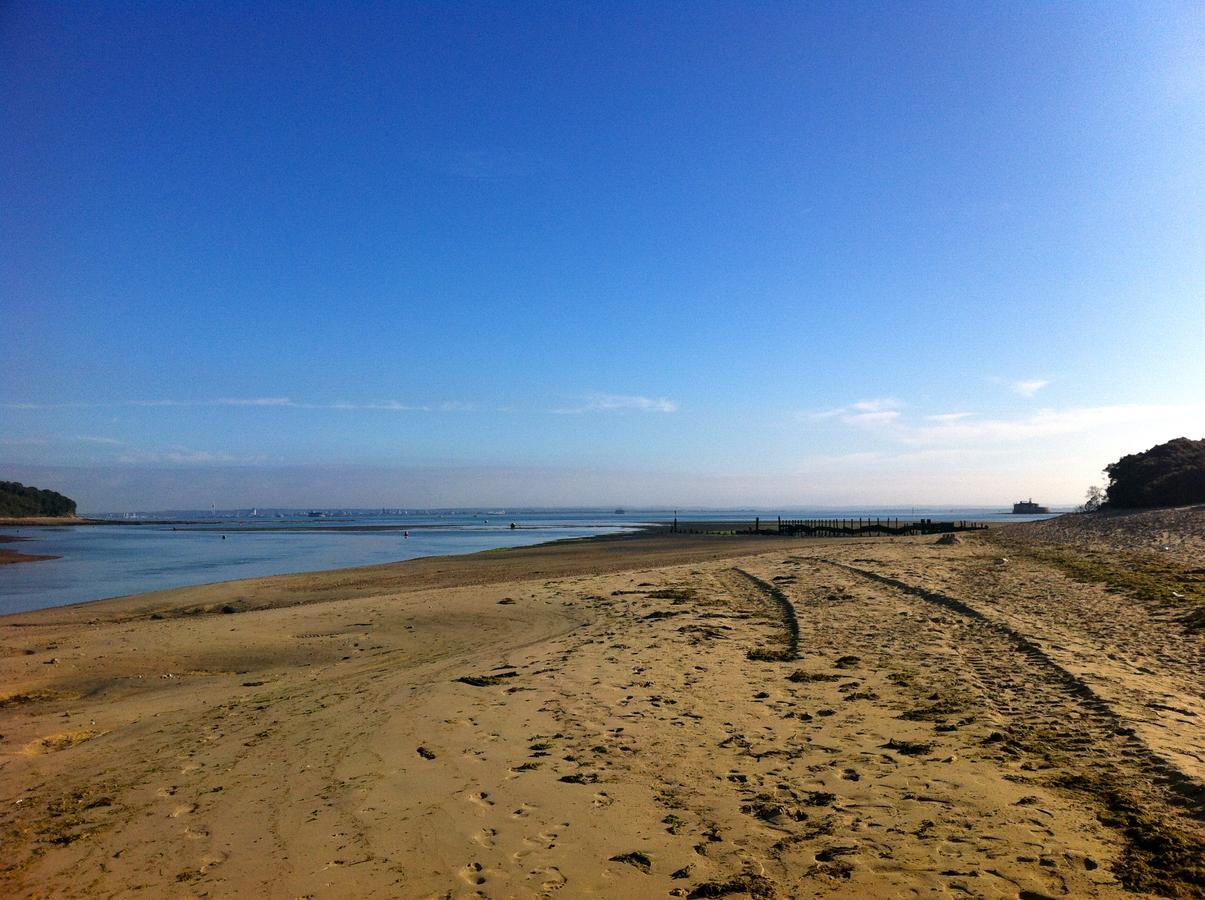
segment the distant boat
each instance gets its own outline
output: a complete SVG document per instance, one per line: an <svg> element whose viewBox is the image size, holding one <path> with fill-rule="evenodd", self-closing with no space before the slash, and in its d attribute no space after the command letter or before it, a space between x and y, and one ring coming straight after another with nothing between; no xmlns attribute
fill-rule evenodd
<svg viewBox="0 0 1205 900"><path fill-rule="evenodd" d="M1014 503L1012 511L1013 514L1047 514L1051 511L1047 507L1037 504L1031 499Z"/></svg>
<svg viewBox="0 0 1205 900"><path fill-rule="evenodd" d="M613 513L617 515L622 515L626 514L626 510L622 508L616 508Z"/></svg>

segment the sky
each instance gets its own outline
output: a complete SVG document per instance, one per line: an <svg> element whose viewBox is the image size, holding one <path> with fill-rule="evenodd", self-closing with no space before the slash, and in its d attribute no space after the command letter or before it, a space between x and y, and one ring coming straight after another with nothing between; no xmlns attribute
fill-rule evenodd
<svg viewBox="0 0 1205 900"><path fill-rule="evenodd" d="M1197 3L171 3L9 3L0 12L0 476L68 492L85 511L239 506L1008 504L1021 497L1073 505L1114 459L1175 437L1205 438L1205 9Z"/></svg>

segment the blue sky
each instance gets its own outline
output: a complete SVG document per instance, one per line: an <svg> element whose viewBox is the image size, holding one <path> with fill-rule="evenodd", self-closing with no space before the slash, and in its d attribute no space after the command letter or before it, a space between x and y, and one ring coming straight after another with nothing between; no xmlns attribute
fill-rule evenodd
<svg viewBox="0 0 1205 900"><path fill-rule="evenodd" d="M1205 12L1196 4L263 4L11 4L0 9L0 304L0 477L38 477L95 509L180 505L198 485L220 505L494 503L1005 503L1029 493L1053 503L1076 502L1106 462L1174 436L1205 437Z"/></svg>

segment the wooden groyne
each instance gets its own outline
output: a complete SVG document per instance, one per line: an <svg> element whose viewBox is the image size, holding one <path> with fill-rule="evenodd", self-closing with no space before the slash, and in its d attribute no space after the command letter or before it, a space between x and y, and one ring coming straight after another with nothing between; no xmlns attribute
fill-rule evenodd
<svg viewBox="0 0 1205 900"><path fill-rule="evenodd" d="M867 518L849 519L785 519L778 517L776 533L781 535L823 537L891 535L896 536L938 534L982 530L989 527L983 524L965 521L936 521L929 518L902 522L898 519ZM759 519L755 524L755 533L775 533L769 529L763 530Z"/></svg>
<svg viewBox="0 0 1205 900"><path fill-rule="evenodd" d="M680 522L676 517L668 530L672 533L719 535L752 535L798 537L838 537L926 535L985 530L988 525L967 520L941 521L924 518L915 520L891 518L790 519L779 517L775 520L757 518L752 522Z"/></svg>

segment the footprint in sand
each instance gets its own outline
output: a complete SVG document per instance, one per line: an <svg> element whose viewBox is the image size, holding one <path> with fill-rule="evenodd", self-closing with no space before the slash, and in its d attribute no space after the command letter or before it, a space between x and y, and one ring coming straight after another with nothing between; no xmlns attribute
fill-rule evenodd
<svg viewBox="0 0 1205 900"><path fill-rule="evenodd" d="M175 807L169 814L169 818L179 818L180 816L190 814L197 809L197 804L182 804Z"/></svg>
<svg viewBox="0 0 1205 900"><path fill-rule="evenodd" d="M549 892L560 890L566 885L567 880L557 867L553 866L534 870L530 873L536 877L542 879L540 887L542 891Z"/></svg>
<svg viewBox="0 0 1205 900"><path fill-rule="evenodd" d="M461 879L470 885L476 886L485 884L487 879L483 873L485 868L478 862L474 862L459 870L458 874Z"/></svg>
<svg viewBox="0 0 1205 900"><path fill-rule="evenodd" d="M521 848L510 855L515 861L521 861L527 856L540 849L549 850L556 848L555 840L559 835L555 832L541 832L532 837L526 837L521 840Z"/></svg>
<svg viewBox="0 0 1205 900"><path fill-rule="evenodd" d="M478 844L486 848L493 848L495 845L495 839L498 833L496 829L486 827L476 832L471 838Z"/></svg>
<svg viewBox="0 0 1205 900"><path fill-rule="evenodd" d="M472 793L465 795L469 801L477 805L487 809L495 805L493 800L488 799L490 795L486 792Z"/></svg>
<svg viewBox="0 0 1205 900"><path fill-rule="evenodd" d="M610 806L616 801L612 797L605 792L601 792L594 795L592 799L592 805L596 808L605 808Z"/></svg>
<svg viewBox="0 0 1205 900"><path fill-rule="evenodd" d="M521 803L519 807L514 810L511 814L511 818L521 818L527 815L537 807L526 803Z"/></svg>

